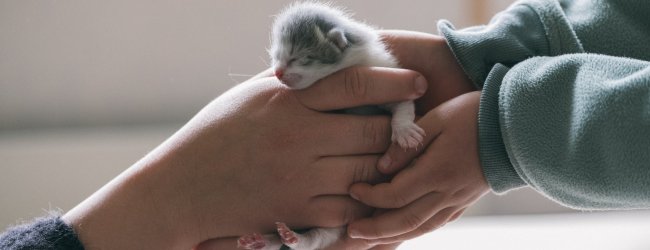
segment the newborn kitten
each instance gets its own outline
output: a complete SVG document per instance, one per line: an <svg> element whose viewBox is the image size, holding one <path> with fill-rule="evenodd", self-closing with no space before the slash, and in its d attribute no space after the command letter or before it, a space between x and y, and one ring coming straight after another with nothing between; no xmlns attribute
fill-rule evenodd
<svg viewBox="0 0 650 250"><path fill-rule="evenodd" d="M356 65L398 68L398 62L389 52L374 29L353 19L342 11L323 4L308 2L292 4L276 17L273 27L270 54L275 75L283 84L293 89L307 88L320 79L344 68ZM283 223L277 223L278 234L267 235L253 234L241 237L238 241L238 248L249 249L278 250L283 244L293 249L309 250L325 248L343 235L346 228L314 228L303 234L298 234L292 231ZM414 148L420 144L424 136L424 131L414 123L415 109L412 100L379 106L392 113L392 140L404 148Z"/></svg>

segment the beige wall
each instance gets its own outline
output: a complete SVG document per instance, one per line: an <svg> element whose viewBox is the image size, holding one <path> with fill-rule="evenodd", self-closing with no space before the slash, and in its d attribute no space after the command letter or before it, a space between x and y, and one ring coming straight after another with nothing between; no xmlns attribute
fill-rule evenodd
<svg viewBox="0 0 650 250"><path fill-rule="evenodd" d="M43 209L54 208L69 209L163 140L211 99L230 87L265 68L268 61L265 51L272 15L289 1L240 0L236 1L96 0L24 0L20 1L0 1L0 228L43 213ZM462 27L477 22L476 11L470 11L476 0L450 1L383 1L340 1L362 19L384 28L435 32L435 21L443 17ZM542 203L523 210L495 208L488 199L476 208L476 213L531 211L549 211L546 200L538 199L526 204ZM505 7L509 1L485 1L485 16Z"/></svg>
<svg viewBox="0 0 650 250"><path fill-rule="evenodd" d="M290 1L239 0L235 1L186 1L132 0L99 1L71 0L25 0L21 1L0 1L0 129L81 125L106 125L177 121L185 120L206 102L234 84L259 71L266 67L268 60L265 52L272 15ZM380 27L435 32L436 19L447 18L464 27L476 21L469 9L475 0L458 1L344 1L340 3L357 13L357 17ZM490 12L503 7L507 1L493 1Z"/></svg>

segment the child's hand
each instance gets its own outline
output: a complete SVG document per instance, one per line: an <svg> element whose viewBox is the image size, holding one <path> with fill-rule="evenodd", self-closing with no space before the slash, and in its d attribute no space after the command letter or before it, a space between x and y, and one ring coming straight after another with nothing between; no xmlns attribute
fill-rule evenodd
<svg viewBox="0 0 650 250"><path fill-rule="evenodd" d="M415 101L417 115L423 115L439 105L453 98L476 89L455 58L444 37L430 34L410 31L398 30L384 30L380 32L383 40L386 42L391 52L398 60L401 68L408 69L421 73L426 79L429 85L426 93Z"/></svg>
<svg viewBox="0 0 650 250"><path fill-rule="evenodd" d="M441 105L428 113L417 122L426 131L425 146L416 150L405 150L394 144L389 149L380 161L380 172L391 173L411 164L395 176L390 183L383 183L373 186L366 183L358 183L351 186L350 191L351 196L368 205L379 208L390 209L379 215L349 223L348 230L349 237L369 239L371 242L383 244L407 240L429 232L460 216L465 209L487 192L489 188L480 166L477 145L477 123L480 92L471 92L455 98Z"/></svg>

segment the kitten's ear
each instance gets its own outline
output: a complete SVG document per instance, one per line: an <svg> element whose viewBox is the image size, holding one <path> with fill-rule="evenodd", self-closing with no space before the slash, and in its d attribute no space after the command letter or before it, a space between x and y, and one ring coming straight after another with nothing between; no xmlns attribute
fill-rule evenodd
<svg viewBox="0 0 650 250"><path fill-rule="evenodd" d="M343 30L340 28L333 28L328 32L327 37L330 41L334 43L340 50L344 50L348 45L348 41Z"/></svg>

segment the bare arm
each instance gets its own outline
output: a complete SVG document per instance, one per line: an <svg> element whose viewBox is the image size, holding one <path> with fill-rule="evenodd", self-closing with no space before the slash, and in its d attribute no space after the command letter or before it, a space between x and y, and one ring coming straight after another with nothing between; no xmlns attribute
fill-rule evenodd
<svg viewBox="0 0 650 250"><path fill-rule="evenodd" d="M377 104L413 98L415 92L414 79L420 75L412 71L354 68L338 73L303 91L291 91L279 85L271 78L258 77L238 85L209 104L173 136L85 201L63 216L64 221L73 226L87 249L154 249L169 248L188 249L207 239L234 236L256 231L269 231L278 219L296 227L339 226L372 211L347 196L349 184L360 181L377 181L381 176L374 170L379 154L386 150L390 142L389 117L364 117L320 112L367 104Z"/></svg>

